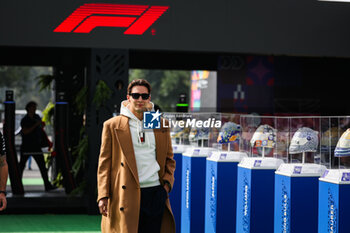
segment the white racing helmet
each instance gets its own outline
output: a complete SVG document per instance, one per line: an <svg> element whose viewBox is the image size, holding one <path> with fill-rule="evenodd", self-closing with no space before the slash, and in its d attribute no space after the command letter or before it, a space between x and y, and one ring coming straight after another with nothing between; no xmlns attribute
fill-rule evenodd
<svg viewBox="0 0 350 233"><path fill-rule="evenodd" d="M341 157L350 156L350 129L347 129L342 135L338 141L337 145L335 149L334 155L337 157Z"/></svg>
<svg viewBox="0 0 350 233"><path fill-rule="evenodd" d="M318 132L307 127L302 127L297 130L294 134L292 138L291 143L289 148L289 152L290 154L294 154L306 152L315 152L317 151L318 143Z"/></svg>
<svg viewBox="0 0 350 233"><path fill-rule="evenodd" d="M269 125L265 124L266 125L260 125L255 132L250 142L251 146L254 147L259 147L274 148L276 141L276 130Z"/></svg>

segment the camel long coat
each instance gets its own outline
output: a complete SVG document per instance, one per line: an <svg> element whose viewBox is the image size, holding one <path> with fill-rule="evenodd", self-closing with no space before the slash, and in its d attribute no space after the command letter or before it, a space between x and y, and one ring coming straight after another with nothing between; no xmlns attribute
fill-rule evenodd
<svg viewBox="0 0 350 233"><path fill-rule="evenodd" d="M98 196L97 201L104 197L108 197L108 217L102 216L101 227L102 233L138 233L138 228L140 205L140 188L136 162L134 152L128 120L126 116L121 115L110 119L104 123L98 169ZM164 128L154 130L156 145L156 158L160 168L159 174L161 185L166 179L173 187L174 179L175 162L173 155L169 129ZM175 223L170 204L169 198L166 199L166 206L162 222L161 233L175 233Z"/></svg>

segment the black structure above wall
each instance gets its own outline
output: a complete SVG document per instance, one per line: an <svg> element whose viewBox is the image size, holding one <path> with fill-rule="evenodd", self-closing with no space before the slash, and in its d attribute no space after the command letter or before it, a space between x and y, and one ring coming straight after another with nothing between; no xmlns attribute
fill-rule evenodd
<svg viewBox="0 0 350 233"><path fill-rule="evenodd" d="M0 65L14 65L18 66L22 65L29 66L38 66L73 65L86 65L88 62L91 49L87 48L75 48L33 47L26 47L0 46ZM178 69L185 70L192 70L196 69L201 70L216 70L218 66L218 59L221 54L217 53L199 52L188 52L168 51L146 50L129 50L130 55L129 60L130 68L149 69L165 69L174 70Z"/></svg>

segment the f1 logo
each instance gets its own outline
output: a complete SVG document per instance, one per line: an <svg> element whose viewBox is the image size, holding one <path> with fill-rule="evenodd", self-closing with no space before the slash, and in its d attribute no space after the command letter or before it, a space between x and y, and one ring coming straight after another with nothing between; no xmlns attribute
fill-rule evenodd
<svg viewBox="0 0 350 233"><path fill-rule="evenodd" d="M131 5L113 4L90 3L82 5L78 8L61 23L54 31L55 32L90 33L95 27L124 27L128 29L123 34L134 35L141 35L170 7L166 6Z"/></svg>

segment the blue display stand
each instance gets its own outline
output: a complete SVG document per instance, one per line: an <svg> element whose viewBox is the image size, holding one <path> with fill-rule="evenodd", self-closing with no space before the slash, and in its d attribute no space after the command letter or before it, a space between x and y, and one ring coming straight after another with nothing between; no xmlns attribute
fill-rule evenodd
<svg viewBox="0 0 350 233"><path fill-rule="evenodd" d="M205 204L205 233L220 233L235 232L236 226L236 206L237 184L237 165L243 158L248 156L242 152L227 152L219 151L217 152L213 152L210 157L207 158L206 167L206 181Z"/></svg>
<svg viewBox="0 0 350 233"><path fill-rule="evenodd" d="M274 223L274 232L277 233L283 232L288 233L317 233L318 216L318 179L323 174L327 167L316 164L282 164L276 172L275 179L275 200Z"/></svg>
<svg viewBox="0 0 350 233"><path fill-rule="evenodd" d="M325 172L322 178L319 179L319 210L318 215L319 219L318 228L318 233L346 233L350 232L350 169L330 169Z"/></svg>
<svg viewBox="0 0 350 233"><path fill-rule="evenodd" d="M175 181L171 191L169 194L169 197L172 209L173 214L175 219L176 227L176 232L179 233L181 232L181 191L182 187L181 183L182 179L182 154L185 150L186 146L184 145L173 145L173 149L174 159L176 162L176 168L174 174Z"/></svg>
<svg viewBox="0 0 350 233"><path fill-rule="evenodd" d="M205 201L205 185L206 163L206 159L214 149L210 148L189 148L183 153L182 162L182 179L181 202L181 233L204 233L204 223Z"/></svg>
<svg viewBox="0 0 350 233"><path fill-rule="evenodd" d="M273 233L274 202L274 188L275 170L284 162L280 159L274 158L258 158L245 158L239 163L238 168L237 195L236 229L236 233Z"/></svg>

